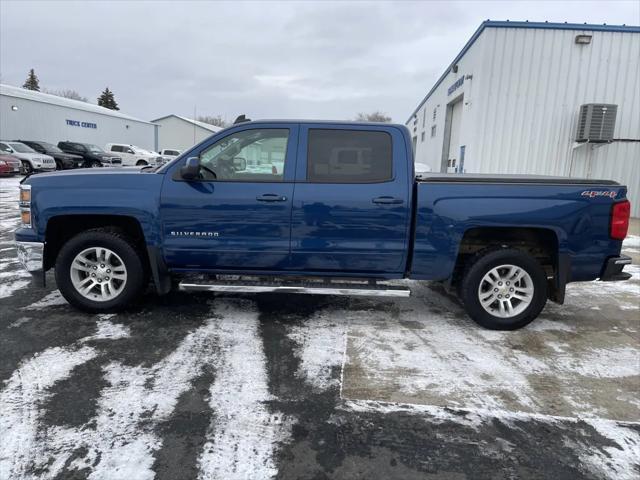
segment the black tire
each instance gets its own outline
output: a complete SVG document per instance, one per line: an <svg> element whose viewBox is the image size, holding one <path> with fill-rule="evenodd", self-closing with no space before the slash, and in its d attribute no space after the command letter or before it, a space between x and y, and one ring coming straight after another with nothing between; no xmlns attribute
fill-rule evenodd
<svg viewBox="0 0 640 480"><path fill-rule="evenodd" d="M474 257L465 270L460 287L460 295L467 313L478 324L488 329L497 330L514 330L524 327L536 318L545 306L547 299L547 280L545 271L539 262L529 254L514 248L501 248L482 251ZM478 293L483 278L492 269L502 265L511 265L522 268L531 278L534 290L531 301L525 309L516 315L507 318L493 315L482 306Z"/></svg>
<svg viewBox="0 0 640 480"><path fill-rule="evenodd" d="M102 163L98 161L91 161L89 165L90 168L98 168L102 167Z"/></svg>
<svg viewBox="0 0 640 480"><path fill-rule="evenodd" d="M149 164L144 160L138 160L136 164L136 166L146 166Z"/></svg>
<svg viewBox="0 0 640 480"><path fill-rule="evenodd" d="M124 308L140 295L146 283L146 275L145 266L141 254L127 237L119 231L105 228L100 228L86 231L78 234L65 243L58 254L55 267L55 276L57 285L64 298L72 305L81 310L94 313L117 311ZM127 278L123 290L113 299L106 301L94 301L82 295L74 286L71 278L70 267L77 254L90 247L104 247L110 249L122 259L127 271Z"/></svg>
<svg viewBox="0 0 640 480"><path fill-rule="evenodd" d="M22 163L22 167L25 174L29 174L33 173L33 169L31 164L29 161L23 160Z"/></svg>
<svg viewBox="0 0 640 480"><path fill-rule="evenodd" d="M63 170L64 168L63 164L61 163L63 162L57 161L56 162L56 170Z"/></svg>

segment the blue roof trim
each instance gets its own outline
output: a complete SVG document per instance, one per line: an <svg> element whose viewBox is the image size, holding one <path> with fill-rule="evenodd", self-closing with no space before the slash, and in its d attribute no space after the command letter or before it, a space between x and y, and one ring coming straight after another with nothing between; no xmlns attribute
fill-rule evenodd
<svg viewBox="0 0 640 480"><path fill-rule="evenodd" d="M640 33L640 26L617 25L595 24L558 23L542 22L514 21L494 21L488 20L481 23L478 28L434 85L407 120L407 125L424 104L447 76L451 69L465 54L471 47L484 30L486 28L521 28L544 29L592 31L615 32Z"/></svg>

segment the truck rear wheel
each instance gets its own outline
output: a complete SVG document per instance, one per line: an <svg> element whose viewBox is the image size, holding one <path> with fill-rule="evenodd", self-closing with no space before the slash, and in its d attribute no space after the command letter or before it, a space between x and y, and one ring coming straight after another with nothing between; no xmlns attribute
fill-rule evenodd
<svg viewBox="0 0 640 480"><path fill-rule="evenodd" d="M56 282L61 293L70 304L82 310L95 313L119 310L126 306L140 294L144 286L145 278L144 265L140 254L126 236L117 231L106 229L94 229L76 235L65 244L60 251L56 262L55 271Z"/></svg>
<svg viewBox="0 0 640 480"><path fill-rule="evenodd" d="M481 252L468 266L463 277L460 292L466 311L472 319L485 328L496 330L515 330L523 327L535 319L545 306L547 298L547 281L544 269L534 257L520 250L511 248L500 249Z"/></svg>

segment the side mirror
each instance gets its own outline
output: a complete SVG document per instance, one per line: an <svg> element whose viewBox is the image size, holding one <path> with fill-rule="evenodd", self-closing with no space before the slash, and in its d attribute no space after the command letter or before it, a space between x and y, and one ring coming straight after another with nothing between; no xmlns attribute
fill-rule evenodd
<svg viewBox="0 0 640 480"><path fill-rule="evenodd" d="M233 160L233 164L235 171L245 171L246 169L247 163L245 158L239 157L234 157Z"/></svg>
<svg viewBox="0 0 640 480"><path fill-rule="evenodd" d="M197 157L189 157L179 171L182 178L188 181L198 179L200 172L200 159Z"/></svg>

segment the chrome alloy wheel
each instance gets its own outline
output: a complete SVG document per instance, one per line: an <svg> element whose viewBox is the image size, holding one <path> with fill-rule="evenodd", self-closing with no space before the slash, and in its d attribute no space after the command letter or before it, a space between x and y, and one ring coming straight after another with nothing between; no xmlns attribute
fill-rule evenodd
<svg viewBox="0 0 640 480"><path fill-rule="evenodd" d="M108 248L100 247L92 247L79 252L71 263L70 272L71 280L74 287L82 296L92 301L103 302L111 300L118 296L123 290L127 281L127 271L123 261L117 254Z"/></svg>
<svg viewBox="0 0 640 480"><path fill-rule="evenodd" d="M521 267L507 264L495 267L485 274L480 283L478 290L478 298L484 310L496 317L509 318L516 316L526 310L533 300L534 292L534 286L531 276Z"/></svg>

